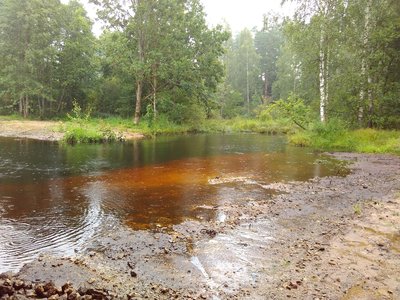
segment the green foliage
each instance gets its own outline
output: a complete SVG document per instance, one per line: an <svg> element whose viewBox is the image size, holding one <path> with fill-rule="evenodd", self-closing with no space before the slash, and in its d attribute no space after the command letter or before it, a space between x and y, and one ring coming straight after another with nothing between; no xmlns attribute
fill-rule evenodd
<svg viewBox="0 0 400 300"><path fill-rule="evenodd" d="M61 112L64 107L71 107L71 101L75 98L84 98L87 90L91 87L91 79L94 73L92 66L92 56L94 52L94 40L91 30L91 22L86 16L82 5L75 0L65 5L56 0L5 0L0 2L0 54L2 58L0 62L0 103L11 112L17 111L26 118L32 113L43 118Z"/></svg>
<svg viewBox="0 0 400 300"><path fill-rule="evenodd" d="M343 122L336 120L331 120L325 124L317 123L312 125L309 130L305 131L297 132L289 136L289 141L293 144L301 146L308 146L325 151L348 151L366 153L387 153L400 154L400 131L389 131L370 129L366 129L350 130Z"/></svg>
<svg viewBox="0 0 400 300"><path fill-rule="evenodd" d="M90 119L91 111L90 106L84 113L80 105L75 101L73 101L73 108L71 114L66 114L69 120L61 129L64 133L63 141L70 144L83 143L96 143L113 142L119 140L123 140L121 136L115 133L114 129L112 127L102 120L98 120Z"/></svg>
<svg viewBox="0 0 400 300"><path fill-rule="evenodd" d="M280 134L284 134L289 132L293 130L292 126L287 121L282 119L278 120L272 120L266 121L259 119L248 119L240 117L237 117L232 119L220 119L208 120L202 124L198 131L201 132L236 132L251 133Z"/></svg>
<svg viewBox="0 0 400 300"><path fill-rule="evenodd" d="M67 115L68 119L72 122L83 123L83 122L88 120L90 117L92 109L89 107L86 112L83 112L81 107L80 106L77 101L74 100L72 103L73 107L70 115L68 112Z"/></svg>
<svg viewBox="0 0 400 300"><path fill-rule="evenodd" d="M304 100L299 98L294 95L290 95L287 100L280 100L276 101L268 106L265 110L261 111L260 118L264 120L275 119L288 119L292 121L296 125L302 129L306 129L306 128L312 120L312 113L310 107L305 105Z"/></svg>
<svg viewBox="0 0 400 300"><path fill-rule="evenodd" d="M250 117L254 108L260 103L260 91L259 87L260 67L260 57L255 48L253 33L249 29L244 29L233 38L231 38L225 43L226 52L222 58L224 62L226 73L225 80L218 91L217 100L221 108L221 114L226 117L245 116Z"/></svg>
<svg viewBox="0 0 400 300"><path fill-rule="evenodd" d="M161 0L131 1L127 6L121 6L119 1L103 0L93 2L100 6L100 17L113 28L118 27L118 31L111 33L107 32L101 40L101 48L104 52L104 58L103 73L105 78L112 77L119 78L123 93L118 98L126 97L127 86L135 85L135 91L131 90L130 98L135 100L135 122L138 122L142 114L148 114L147 108L153 107L155 118L164 98L168 99L171 104L167 111L159 110L178 122L190 120L189 115L196 110L195 105L203 105L206 110L211 110L212 103L210 95L214 92L223 75L223 68L219 58L223 51L222 43L227 39L227 33L218 26L211 29L207 27L203 9L198 0ZM122 106L116 112L129 111L126 105L132 105L131 101L119 102ZM106 101L116 101L111 98ZM183 120L177 120L181 115Z"/></svg>
<svg viewBox="0 0 400 300"><path fill-rule="evenodd" d="M380 1L362 0L346 2L340 1L303 1L298 0L298 9L294 18L285 22L284 29L285 41L278 62L278 75L273 90L274 97L287 98L290 93L295 92L317 113L320 100L325 96L326 118L340 118L358 127L399 128L400 86L400 74L398 66L400 61L400 12L397 1L386 0Z"/></svg>
<svg viewBox="0 0 400 300"><path fill-rule="evenodd" d="M63 141L69 144L84 143L103 143L110 142L121 141L122 139L121 135L116 133L112 127L108 125L103 122L94 122L93 120L85 119L79 119L79 123L75 120L68 122L63 126L62 130L64 133Z"/></svg>

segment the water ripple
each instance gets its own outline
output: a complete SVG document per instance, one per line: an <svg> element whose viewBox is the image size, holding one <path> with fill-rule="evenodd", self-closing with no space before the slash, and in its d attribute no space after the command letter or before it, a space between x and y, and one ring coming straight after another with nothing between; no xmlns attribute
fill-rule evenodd
<svg viewBox="0 0 400 300"><path fill-rule="evenodd" d="M27 217L23 220L17 220L2 218L0 216L0 272L11 271L17 271L25 264L33 260L41 254L46 252L61 256L70 255L85 248L89 240L94 238L100 231L103 225L117 222L113 217L104 213L101 203L105 194L100 183L95 182L87 185L82 191L86 196L86 205L81 208L81 213L68 218L64 215L62 209L54 209L41 215Z"/></svg>

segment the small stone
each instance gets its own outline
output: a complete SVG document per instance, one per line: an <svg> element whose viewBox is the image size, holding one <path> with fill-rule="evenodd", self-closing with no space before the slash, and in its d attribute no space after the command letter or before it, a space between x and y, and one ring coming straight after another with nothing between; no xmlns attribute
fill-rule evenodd
<svg viewBox="0 0 400 300"><path fill-rule="evenodd" d="M72 286L70 282L65 283L62 287L63 294L64 292L65 294L67 290L71 288L71 286Z"/></svg>
<svg viewBox="0 0 400 300"><path fill-rule="evenodd" d="M15 290L19 290L23 288L24 288L25 284L24 281L18 279L14 281L13 286Z"/></svg>
<svg viewBox="0 0 400 300"><path fill-rule="evenodd" d="M12 287L8 285L1 285L0 288L0 297L7 295L10 296L14 293L14 291L13 287Z"/></svg>
<svg viewBox="0 0 400 300"><path fill-rule="evenodd" d="M35 297L36 295L35 291L32 289L26 289L25 292L26 297L31 298Z"/></svg>
<svg viewBox="0 0 400 300"><path fill-rule="evenodd" d="M47 293L45 293L45 290L43 285L41 284L37 285L36 284L35 291L36 295L41 298L45 298L47 297Z"/></svg>
<svg viewBox="0 0 400 300"><path fill-rule="evenodd" d="M137 273L136 272L132 270L130 273L131 277L137 278L135 277L137 277Z"/></svg>
<svg viewBox="0 0 400 300"><path fill-rule="evenodd" d="M78 294L80 293L74 292L73 292L69 294L67 298L67 300L78 300L82 297Z"/></svg>

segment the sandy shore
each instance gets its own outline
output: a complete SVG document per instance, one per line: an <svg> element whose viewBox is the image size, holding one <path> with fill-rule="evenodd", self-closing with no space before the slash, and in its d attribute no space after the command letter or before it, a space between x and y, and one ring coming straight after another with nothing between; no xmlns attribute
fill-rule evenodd
<svg viewBox="0 0 400 300"><path fill-rule="evenodd" d="M39 140L58 141L62 139L64 135L60 131L61 122L47 121L41 121L19 120L0 120L0 136L5 137L26 138Z"/></svg>
<svg viewBox="0 0 400 300"><path fill-rule="evenodd" d="M20 120L0 120L0 137L26 138L31 139L47 141L62 141L64 134L62 131L63 122L49 121L42 121ZM118 132L118 136L122 136L124 140L132 140L145 137L143 134L132 132L124 131L122 132Z"/></svg>

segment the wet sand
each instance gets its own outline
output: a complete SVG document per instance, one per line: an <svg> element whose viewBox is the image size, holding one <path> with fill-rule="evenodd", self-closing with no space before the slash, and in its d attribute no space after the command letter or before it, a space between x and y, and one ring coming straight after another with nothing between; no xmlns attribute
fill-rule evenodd
<svg viewBox="0 0 400 300"><path fill-rule="evenodd" d="M352 173L345 177L336 176L312 179L306 182L273 183L270 188L281 192L267 200L249 199L217 207L203 208L218 211L218 217L213 221L186 221L172 227L157 227L152 230L132 231L126 227L110 228L99 239L95 240L86 252L63 258L43 256L28 264L15 276L22 280L36 283L52 281L59 290L52 298L67 297L60 287L68 281L88 299L246 299L400 299L400 293L400 184L400 157L385 155L369 155L340 153L332 156L349 162ZM80 298L70 289L70 297ZM227 184L222 181L214 184Z"/></svg>

